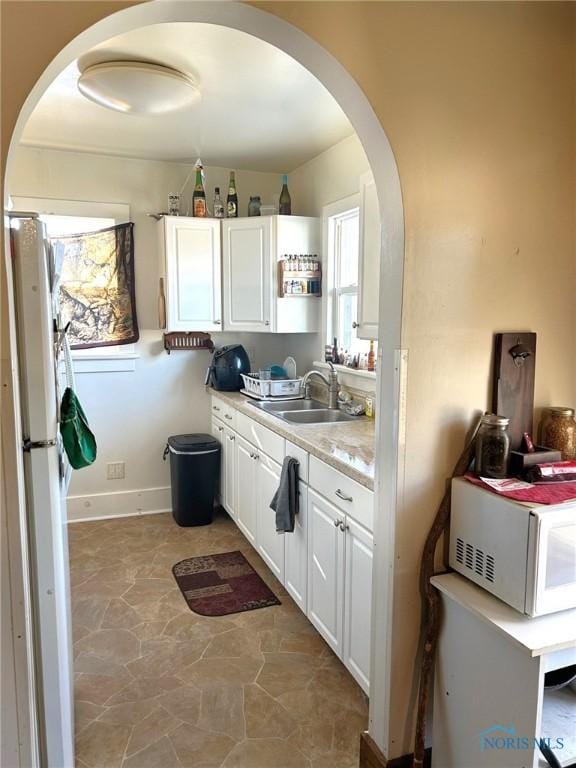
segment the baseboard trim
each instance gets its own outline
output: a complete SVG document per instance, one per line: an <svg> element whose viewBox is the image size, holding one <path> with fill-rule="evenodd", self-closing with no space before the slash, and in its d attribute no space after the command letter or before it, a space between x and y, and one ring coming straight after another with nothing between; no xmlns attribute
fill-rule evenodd
<svg viewBox="0 0 576 768"><path fill-rule="evenodd" d="M409 754L387 761L384 755L367 731L361 733L360 746L360 755L359 768L412 768L413 754ZM424 768L431 768L431 749L427 749L425 754L424 763Z"/></svg>
<svg viewBox="0 0 576 768"><path fill-rule="evenodd" d="M162 487L88 495L76 495L67 497L67 516L68 522L75 522L127 517L162 513L171 511L171 487Z"/></svg>
<svg viewBox="0 0 576 768"><path fill-rule="evenodd" d="M413 762L413 753L388 761L387 768L412 768ZM423 765L424 768L431 768L431 750L429 747L425 753Z"/></svg>
<svg viewBox="0 0 576 768"><path fill-rule="evenodd" d="M360 753L359 768L385 768L388 764L384 755L367 731L365 731L361 734L360 741Z"/></svg>

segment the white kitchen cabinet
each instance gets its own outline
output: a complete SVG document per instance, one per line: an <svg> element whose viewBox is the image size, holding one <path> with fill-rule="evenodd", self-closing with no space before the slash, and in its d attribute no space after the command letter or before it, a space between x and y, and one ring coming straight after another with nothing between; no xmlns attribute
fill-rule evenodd
<svg viewBox="0 0 576 768"><path fill-rule="evenodd" d="M320 231L319 220L315 218L290 216L265 216L245 218L229 219L222 222L224 331L274 332L281 333L315 332L320 330L321 299L311 296L294 296L279 298L278 293L278 261L290 254L320 254Z"/></svg>
<svg viewBox="0 0 576 768"><path fill-rule="evenodd" d="M284 586L290 595L303 612L307 612L308 553L308 543L307 539L308 533L307 525L308 507L308 486L301 482L299 488L300 497L299 502L299 512L296 518L294 532L283 535L284 543L285 564L284 577Z"/></svg>
<svg viewBox="0 0 576 768"><path fill-rule="evenodd" d="M236 494L235 483L235 465L236 461L235 456L235 447L236 435L231 429L227 427L217 418L213 417L212 421L211 434L221 443L221 452L219 494L220 503L233 518L236 518L235 503Z"/></svg>
<svg viewBox="0 0 576 768"><path fill-rule="evenodd" d="M236 523L252 545L256 547L257 505L257 494L256 490L257 472L257 453L254 447L239 435L236 435L235 444L235 489Z"/></svg>
<svg viewBox="0 0 576 768"><path fill-rule="evenodd" d="M365 692L369 693L372 580L373 548L373 537L368 531L348 516L345 523L345 579L343 651L342 660Z"/></svg>
<svg viewBox="0 0 576 768"><path fill-rule="evenodd" d="M211 421L211 434L221 445L221 455L220 470L218 492L218 497L220 504L224 507L226 507L225 500L225 456L224 433L224 425L220 423L214 416Z"/></svg>
<svg viewBox="0 0 576 768"><path fill-rule="evenodd" d="M257 467L257 511L256 544L257 550L278 580L283 583L284 579L285 551L284 538L292 534L281 535L276 532L276 512L270 508L270 503L278 488L281 472L281 466L261 452L258 452Z"/></svg>
<svg viewBox="0 0 576 768"><path fill-rule="evenodd" d="M236 434L231 428L224 426L223 454L224 452L222 464L224 476L223 481L223 505L232 518L236 519Z"/></svg>
<svg viewBox="0 0 576 768"><path fill-rule="evenodd" d="M160 327L168 331L222 331L221 296L221 237L219 220L174 216L163 216L159 223L161 288L160 293Z"/></svg>
<svg viewBox="0 0 576 768"><path fill-rule="evenodd" d="M378 335L379 307L379 281L380 267L381 233L379 206L376 186L371 172L361 175L360 182L360 237L359 260L359 285L357 326L357 334L359 338L368 339L376 339Z"/></svg>
<svg viewBox="0 0 576 768"><path fill-rule="evenodd" d="M308 617L337 655L342 656L343 624L344 554L345 533L341 530L345 516L335 507L313 490L309 488L308 502Z"/></svg>

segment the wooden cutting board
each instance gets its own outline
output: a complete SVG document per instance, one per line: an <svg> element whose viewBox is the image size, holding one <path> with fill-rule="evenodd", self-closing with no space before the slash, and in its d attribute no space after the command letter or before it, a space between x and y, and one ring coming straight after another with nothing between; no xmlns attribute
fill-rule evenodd
<svg viewBox="0 0 576 768"><path fill-rule="evenodd" d="M512 450L521 450L524 431L533 436L534 390L536 350L536 333L503 333L495 334L492 403L492 413L510 418L509 432ZM522 358L523 362L518 365L519 359L510 353L516 347L515 352L529 352L528 356Z"/></svg>

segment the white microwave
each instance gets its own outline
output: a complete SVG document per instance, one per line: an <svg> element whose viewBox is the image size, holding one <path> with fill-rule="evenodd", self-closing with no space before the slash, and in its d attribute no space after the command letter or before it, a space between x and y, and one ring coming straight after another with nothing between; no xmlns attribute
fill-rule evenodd
<svg viewBox="0 0 576 768"><path fill-rule="evenodd" d="M452 480L452 493L449 562L451 567L523 614L535 616L556 612L576 607L576 501L548 506L516 501L489 491L462 478Z"/></svg>

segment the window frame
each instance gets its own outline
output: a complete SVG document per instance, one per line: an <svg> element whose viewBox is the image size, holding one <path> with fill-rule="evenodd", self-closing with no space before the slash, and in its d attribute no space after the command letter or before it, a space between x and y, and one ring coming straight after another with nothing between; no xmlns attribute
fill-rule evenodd
<svg viewBox="0 0 576 768"><path fill-rule="evenodd" d="M339 286L339 260L336 255L334 238L335 234L333 223L335 219L339 217L344 218L346 214L355 211L360 215L361 194L357 193L324 206L322 215L323 231L323 251L326 256L326 287L323 314L322 336L324 345L332 342L335 335L339 337L338 328L338 299L343 294L358 295L359 291L359 275L356 286L347 286L343 288ZM324 360L324 347L321 348L320 360Z"/></svg>

